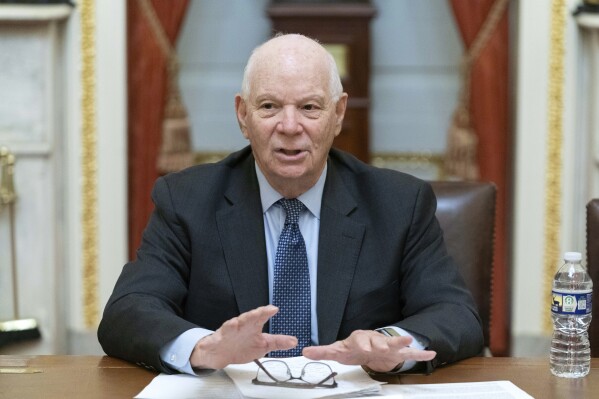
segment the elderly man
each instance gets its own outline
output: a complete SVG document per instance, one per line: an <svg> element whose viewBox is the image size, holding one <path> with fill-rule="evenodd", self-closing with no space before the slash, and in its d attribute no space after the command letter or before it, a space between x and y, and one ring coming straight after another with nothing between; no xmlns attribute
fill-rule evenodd
<svg viewBox="0 0 599 399"><path fill-rule="evenodd" d="M481 353L483 342L481 323L472 299L444 245L442 233L435 217L436 200L429 185L403 173L371 167L332 147L334 138L340 133L347 102L333 58L316 42L302 35L279 35L254 50L246 66L241 92L234 100L239 127L251 145L216 164L198 166L158 179L152 194L155 206L136 259L125 266L105 310L97 335L106 353L163 371L192 373L251 361L264 355L279 357L303 355L314 360L327 359L366 367L376 372L398 372L422 365L432 367Z"/></svg>

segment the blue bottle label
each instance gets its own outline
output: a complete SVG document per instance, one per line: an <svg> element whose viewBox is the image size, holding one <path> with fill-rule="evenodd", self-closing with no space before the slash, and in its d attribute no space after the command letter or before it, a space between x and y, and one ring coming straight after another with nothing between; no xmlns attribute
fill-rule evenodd
<svg viewBox="0 0 599 399"><path fill-rule="evenodd" d="M578 315L586 315L591 313L592 309L592 291L564 292L553 290L552 293L552 301L551 308L552 312L557 314Z"/></svg>

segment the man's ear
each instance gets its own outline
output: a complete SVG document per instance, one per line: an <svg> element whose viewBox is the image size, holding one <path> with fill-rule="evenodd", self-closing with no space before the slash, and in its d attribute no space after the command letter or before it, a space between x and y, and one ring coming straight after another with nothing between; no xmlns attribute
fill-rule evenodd
<svg viewBox="0 0 599 399"><path fill-rule="evenodd" d="M346 110L347 104L348 94L344 92L340 97L336 104L335 108L336 118L336 131L335 136L339 135L341 130L344 117Z"/></svg>
<svg viewBox="0 0 599 399"><path fill-rule="evenodd" d="M249 138L247 132L246 123L247 111L247 107L245 101L239 93L235 97L235 106L236 114L239 126L242 133L247 140Z"/></svg>

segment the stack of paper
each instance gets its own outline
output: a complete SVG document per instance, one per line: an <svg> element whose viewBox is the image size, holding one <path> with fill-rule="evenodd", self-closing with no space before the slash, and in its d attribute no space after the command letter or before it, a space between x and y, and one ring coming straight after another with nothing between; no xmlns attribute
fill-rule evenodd
<svg viewBox="0 0 599 399"><path fill-rule="evenodd" d="M239 399L244 399L238 391L229 377L222 370L213 373L200 376L195 376L183 374L177 374L173 375L161 374L154 378L149 385L144 388L135 398L138 399L212 399L216 398Z"/></svg>
<svg viewBox="0 0 599 399"><path fill-rule="evenodd" d="M402 385L388 384L383 387L384 397L390 399L461 399L465 398L488 399L535 399L510 381L487 381L485 382L455 383L425 384L411 385Z"/></svg>
<svg viewBox="0 0 599 399"><path fill-rule="evenodd" d="M373 396L381 393L380 383L370 378L366 372L359 366L348 366L332 361L322 361L330 366L333 371L338 372L334 379L338 384L336 388L326 388L304 389L258 385L252 384L252 380L257 374L258 367L254 362L240 365L233 365L226 367L225 371L234 382L238 389L244 397L262 399L278 399L282 398L289 399L318 398L368 396ZM288 364L293 376L299 376L304 365L312 360L300 357L282 359ZM261 361L270 360L265 358Z"/></svg>
<svg viewBox="0 0 599 399"><path fill-rule="evenodd" d="M283 398L287 399L302 398L338 398L362 396L378 396L381 392L381 383L371 379L365 371L359 366L347 366L331 361L323 361L330 366L332 370L338 373L335 379L339 385L335 388L297 389L252 384L252 379L256 376L258 367L254 362L245 364L227 366L226 370L200 376L161 374L153 379L151 383L134 398L141 399L176 399L229 398L233 399L256 398ZM299 375L302 367L310 360L302 357L284 359L292 371L293 375Z"/></svg>

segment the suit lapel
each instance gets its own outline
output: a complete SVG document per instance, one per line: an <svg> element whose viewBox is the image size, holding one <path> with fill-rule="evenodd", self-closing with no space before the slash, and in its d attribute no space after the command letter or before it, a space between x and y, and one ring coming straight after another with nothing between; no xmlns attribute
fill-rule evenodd
<svg viewBox="0 0 599 399"><path fill-rule="evenodd" d="M225 199L227 203L216 215L219 234L223 248L226 263L240 313L268 304L268 283L266 250L262 208L261 204L257 179L255 174L253 158L250 156L243 166L237 169L232 177L230 188L225 194Z"/></svg>
<svg viewBox="0 0 599 399"><path fill-rule="evenodd" d="M329 162L328 173L322 200L319 241L317 284L317 306L319 337L319 344L329 344L336 341L351 286L364 234L365 226L351 219L348 215L357 208L357 204L338 175L332 162Z"/></svg>

